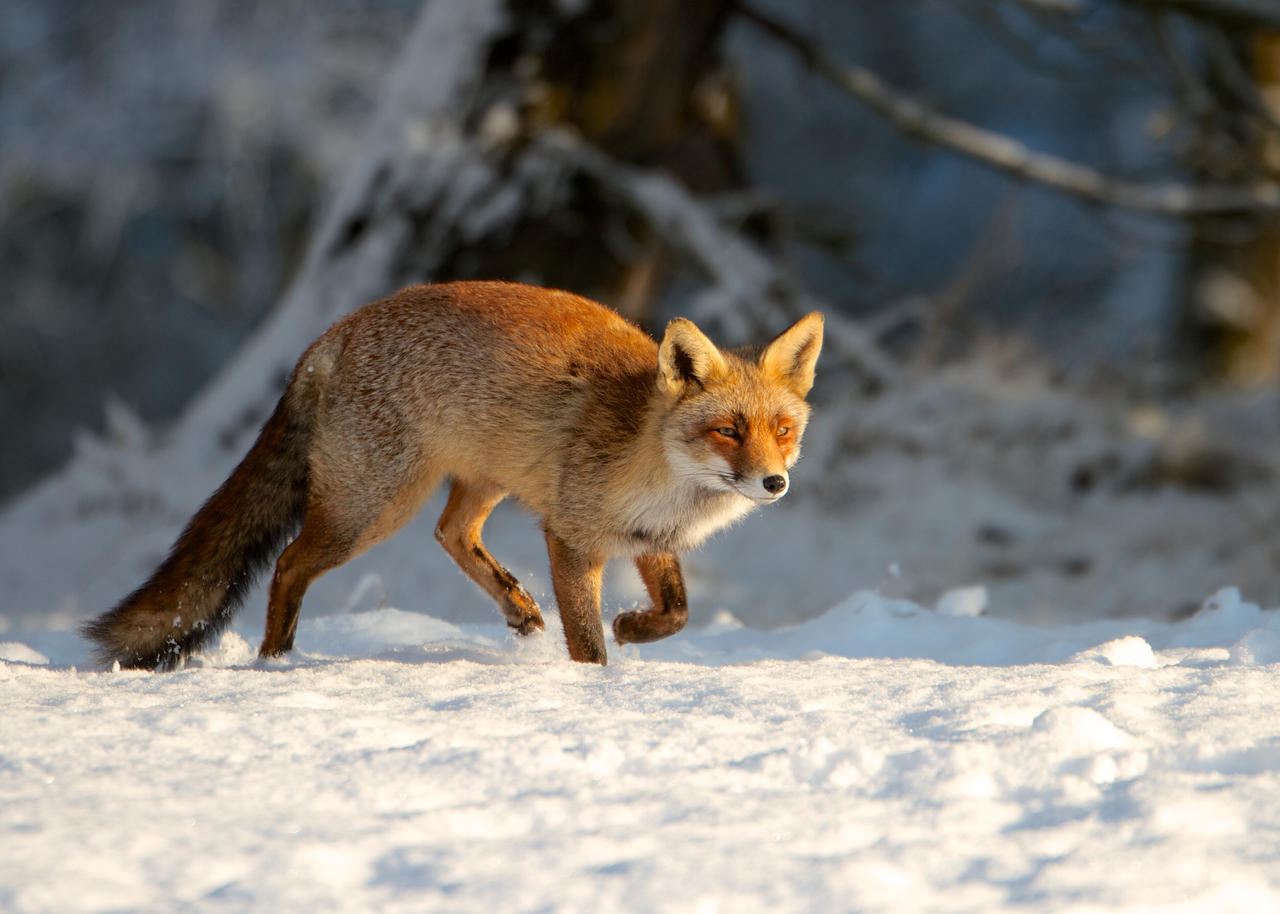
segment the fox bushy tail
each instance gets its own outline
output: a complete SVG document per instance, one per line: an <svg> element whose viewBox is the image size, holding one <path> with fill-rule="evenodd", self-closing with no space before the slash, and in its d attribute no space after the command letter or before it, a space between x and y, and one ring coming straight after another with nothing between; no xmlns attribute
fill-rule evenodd
<svg viewBox="0 0 1280 914"><path fill-rule="evenodd" d="M82 626L82 635L97 644L96 657L105 665L117 660L123 668L170 669L214 638L231 620L253 582L288 538L296 533L304 516L308 485L308 455L314 412L314 397L295 378L266 423L253 446L226 481L195 514L153 576L114 608Z"/></svg>

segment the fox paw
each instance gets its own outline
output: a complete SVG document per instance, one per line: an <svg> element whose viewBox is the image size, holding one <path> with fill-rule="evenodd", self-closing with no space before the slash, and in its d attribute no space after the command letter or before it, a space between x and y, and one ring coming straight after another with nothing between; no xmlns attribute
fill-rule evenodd
<svg viewBox="0 0 1280 914"><path fill-rule="evenodd" d="M683 630L687 620L687 612L660 612L651 610L631 610L618 613L613 622L613 629L615 640L618 644L635 643L647 643L663 639Z"/></svg>
<svg viewBox="0 0 1280 914"><path fill-rule="evenodd" d="M545 624L540 614L524 616L520 621L508 621L508 626L524 637L531 634L535 631L545 630Z"/></svg>
<svg viewBox="0 0 1280 914"><path fill-rule="evenodd" d="M613 621L612 627L616 643L620 645L630 643L645 643L663 637L663 635L655 635L650 631L652 619L652 613L632 610L619 613Z"/></svg>

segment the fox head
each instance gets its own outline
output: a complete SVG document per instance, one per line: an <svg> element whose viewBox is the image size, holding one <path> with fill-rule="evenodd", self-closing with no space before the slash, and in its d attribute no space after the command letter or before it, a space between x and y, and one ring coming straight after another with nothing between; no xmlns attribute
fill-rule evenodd
<svg viewBox="0 0 1280 914"><path fill-rule="evenodd" d="M734 492L758 503L774 502L789 489L789 471L799 457L801 439L811 410L804 398L812 386L823 333L823 316L813 311L765 346L728 351L717 348L693 323L680 317L669 322L658 352L658 387L670 404L663 440L668 461L676 476L709 490Z"/></svg>

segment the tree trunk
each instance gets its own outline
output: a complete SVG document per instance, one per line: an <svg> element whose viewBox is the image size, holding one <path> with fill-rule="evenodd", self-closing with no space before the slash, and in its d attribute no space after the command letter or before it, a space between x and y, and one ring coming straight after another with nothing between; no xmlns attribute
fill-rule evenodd
<svg viewBox="0 0 1280 914"><path fill-rule="evenodd" d="M1189 255L1186 317L1184 321L1184 342L1201 369L1234 385L1249 386L1274 383L1280 379L1280 217L1271 214L1244 221L1200 220L1193 223L1194 237ZM1262 32L1251 37L1244 52L1256 89L1256 98L1273 122L1271 126L1246 137L1237 150L1249 172L1280 173L1280 80L1280 34Z"/></svg>

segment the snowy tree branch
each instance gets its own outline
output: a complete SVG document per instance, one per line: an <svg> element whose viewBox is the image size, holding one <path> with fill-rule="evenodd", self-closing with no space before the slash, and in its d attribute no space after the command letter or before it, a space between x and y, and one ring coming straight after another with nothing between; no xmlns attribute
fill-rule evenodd
<svg viewBox="0 0 1280 914"><path fill-rule="evenodd" d="M1221 185L1147 184L1107 175L1087 165L1047 153L1037 152L1012 138L945 114L891 85L866 68L837 62L814 42L777 19L742 3L737 9L746 18L802 58L807 65L850 96L870 107L906 134L943 147L1015 176L1097 204L1120 207L1165 217L1182 218L1201 215L1280 211L1280 185L1265 182L1254 186Z"/></svg>

